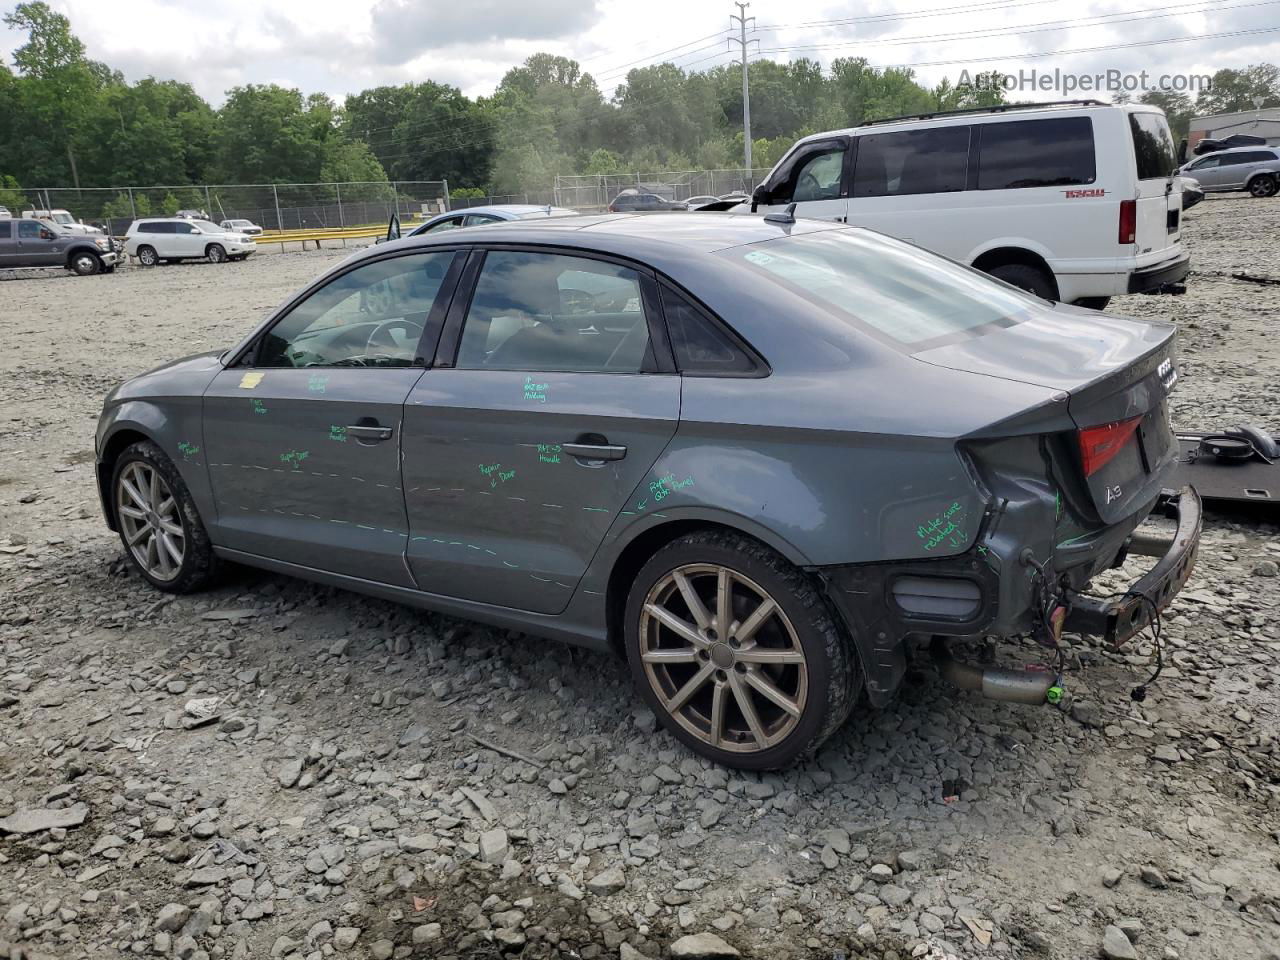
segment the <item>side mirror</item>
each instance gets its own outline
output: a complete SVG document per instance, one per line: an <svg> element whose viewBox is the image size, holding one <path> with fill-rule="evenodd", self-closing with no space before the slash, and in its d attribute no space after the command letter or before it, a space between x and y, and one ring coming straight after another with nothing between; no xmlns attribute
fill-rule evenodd
<svg viewBox="0 0 1280 960"><path fill-rule="evenodd" d="M769 205L772 200L771 191L764 185L759 185L753 192L751 198L751 212L756 212L757 205Z"/></svg>
<svg viewBox="0 0 1280 960"><path fill-rule="evenodd" d="M41 239L48 240L54 239L54 235L52 231L51 231L46 228L41 228L39 235Z"/></svg>
<svg viewBox="0 0 1280 960"><path fill-rule="evenodd" d="M387 242L401 237L401 226L398 214L393 214L389 222L386 237Z"/></svg>

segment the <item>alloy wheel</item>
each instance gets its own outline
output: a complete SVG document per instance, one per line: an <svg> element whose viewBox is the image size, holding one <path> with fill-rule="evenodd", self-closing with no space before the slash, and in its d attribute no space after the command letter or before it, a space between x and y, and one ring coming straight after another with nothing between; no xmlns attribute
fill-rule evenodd
<svg viewBox="0 0 1280 960"><path fill-rule="evenodd" d="M82 276L92 275L98 272L98 259L91 254L84 253L78 255L74 258L72 263L74 272Z"/></svg>
<svg viewBox="0 0 1280 960"><path fill-rule="evenodd" d="M155 250L148 246L144 246L138 249L137 256L141 264L145 266L155 266L158 262L158 257Z"/></svg>
<svg viewBox="0 0 1280 960"><path fill-rule="evenodd" d="M777 745L793 732L805 710L809 689L808 664L795 628L778 603L762 587L739 572L717 563L684 564L662 577L648 593L642 607L640 629L640 659L647 679L663 708L683 728L711 747L729 752L756 753Z"/></svg>
<svg viewBox="0 0 1280 960"><path fill-rule="evenodd" d="M207 258L212 263L223 263L227 261L227 254L224 248L220 245L216 244L211 244L207 251Z"/></svg>
<svg viewBox="0 0 1280 960"><path fill-rule="evenodd" d="M1267 176L1262 176L1255 179L1250 185L1250 192L1254 197L1265 198L1272 196L1277 192L1277 183L1274 178Z"/></svg>
<svg viewBox="0 0 1280 960"><path fill-rule="evenodd" d="M140 567L157 580L170 581L179 575L185 555L186 538L178 503L167 483L154 466L143 461L135 461L126 466L117 480L116 495L116 508L126 544Z"/></svg>

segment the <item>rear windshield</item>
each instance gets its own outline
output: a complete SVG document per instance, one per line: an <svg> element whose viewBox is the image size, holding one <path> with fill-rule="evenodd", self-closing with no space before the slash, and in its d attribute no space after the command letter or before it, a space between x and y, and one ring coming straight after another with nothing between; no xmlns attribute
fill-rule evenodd
<svg viewBox="0 0 1280 960"><path fill-rule="evenodd" d="M1165 116L1157 113L1130 113L1130 123L1134 146L1138 180L1167 178L1172 175L1177 166L1175 148Z"/></svg>
<svg viewBox="0 0 1280 960"><path fill-rule="evenodd" d="M1037 301L978 272L884 235L856 229L848 229L786 237L720 251L720 255L741 263L791 292L829 310L832 315L912 347L990 325L1007 326L1026 318Z"/></svg>

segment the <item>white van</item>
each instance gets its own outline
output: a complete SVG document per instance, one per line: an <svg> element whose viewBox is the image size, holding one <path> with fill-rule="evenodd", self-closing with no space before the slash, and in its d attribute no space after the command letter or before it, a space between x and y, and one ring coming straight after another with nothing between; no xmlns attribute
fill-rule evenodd
<svg viewBox="0 0 1280 960"><path fill-rule="evenodd" d="M1182 202L1174 143L1162 110L1142 104L1113 105L1087 100L988 108L897 118L803 138L783 157L753 194L752 211L782 210L794 202L796 217L828 219L872 228L966 263L1046 298L1102 308L1112 295L1142 292L1179 292L1189 269L1189 256L1180 241Z"/></svg>

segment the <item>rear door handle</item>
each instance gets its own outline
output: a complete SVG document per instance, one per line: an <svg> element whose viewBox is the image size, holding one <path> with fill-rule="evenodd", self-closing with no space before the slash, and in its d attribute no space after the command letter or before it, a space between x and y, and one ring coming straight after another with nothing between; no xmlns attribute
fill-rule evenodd
<svg viewBox="0 0 1280 960"><path fill-rule="evenodd" d="M380 442L390 439L394 433L391 427L370 425L348 425L345 429L347 435L351 436L361 442Z"/></svg>
<svg viewBox="0 0 1280 960"><path fill-rule="evenodd" d="M576 458L588 460L607 461L614 461L623 459L627 451L626 446L606 444L567 443L560 445L563 451Z"/></svg>

